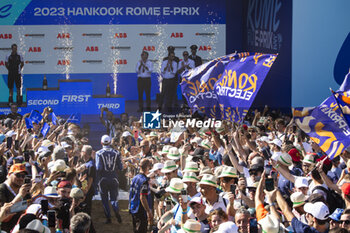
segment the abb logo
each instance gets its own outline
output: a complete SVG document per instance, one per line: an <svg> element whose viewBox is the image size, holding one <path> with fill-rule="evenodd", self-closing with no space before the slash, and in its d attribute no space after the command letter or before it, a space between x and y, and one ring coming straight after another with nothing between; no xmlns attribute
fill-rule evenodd
<svg viewBox="0 0 350 233"><path fill-rule="evenodd" d="M200 46L198 50L201 51L210 51L211 50L211 46Z"/></svg>
<svg viewBox="0 0 350 233"><path fill-rule="evenodd" d="M70 33L58 33L57 38L58 39L63 39L70 38Z"/></svg>
<svg viewBox="0 0 350 233"><path fill-rule="evenodd" d="M127 64L127 60L125 59L117 59L114 64L122 65L126 65Z"/></svg>
<svg viewBox="0 0 350 233"><path fill-rule="evenodd" d="M170 37L173 38L183 38L183 33L182 32L178 33L178 32L175 33L173 32Z"/></svg>
<svg viewBox="0 0 350 233"><path fill-rule="evenodd" d="M114 38L127 38L127 33L115 33Z"/></svg>
<svg viewBox="0 0 350 233"><path fill-rule="evenodd" d="M69 60L58 60L57 65L60 65L65 66L70 65L71 61Z"/></svg>
<svg viewBox="0 0 350 233"><path fill-rule="evenodd" d="M29 47L28 52L41 52L41 47Z"/></svg>
<svg viewBox="0 0 350 233"><path fill-rule="evenodd" d="M1 60L0 62L0 66L5 66L5 62Z"/></svg>
<svg viewBox="0 0 350 233"><path fill-rule="evenodd" d="M155 51L155 46L144 46L143 49L145 51Z"/></svg>
<svg viewBox="0 0 350 233"><path fill-rule="evenodd" d="M11 33L9 34L0 34L0 39L12 39L12 34Z"/></svg>
<svg viewBox="0 0 350 233"><path fill-rule="evenodd" d="M98 46L87 46L86 48L86 52L98 52L99 51Z"/></svg>

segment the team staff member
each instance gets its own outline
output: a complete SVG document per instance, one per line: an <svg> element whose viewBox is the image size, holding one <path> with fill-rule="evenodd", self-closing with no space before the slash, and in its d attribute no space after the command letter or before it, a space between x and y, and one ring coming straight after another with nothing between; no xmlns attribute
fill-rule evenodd
<svg viewBox="0 0 350 233"><path fill-rule="evenodd" d="M191 55L188 57L193 60L195 64L195 67L197 67L201 65L202 65L202 58L196 55L197 51L197 48L199 48L195 45L191 45L190 47L191 51Z"/></svg>
<svg viewBox="0 0 350 233"><path fill-rule="evenodd" d="M119 223L123 222L122 221L119 211L118 201L119 185L117 174L118 170L122 170L121 154L110 146L111 142L111 138L107 135L103 135L101 139L102 149L96 152L96 167L97 175L99 179L99 183L98 183L105 214L107 219L106 224L111 223L111 217L109 205L108 194L114 212Z"/></svg>
<svg viewBox="0 0 350 233"><path fill-rule="evenodd" d="M150 96L151 88L151 74L153 70L153 66L152 62L148 60L148 52L144 51L141 54L141 60L137 63L136 67L136 71L138 78L137 83L138 93L138 97L139 107L138 112L143 112L143 94L145 91L146 97L146 101L147 111L150 111L151 105L151 100Z"/></svg>
<svg viewBox="0 0 350 233"><path fill-rule="evenodd" d="M161 67L161 74L163 79L162 82L162 96L163 100L165 103L165 107L167 111L171 112L172 111L173 99L174 94L175 96L177 84L176 75L178 68L177 62L174 60L175 56L175 52L169 52L168 60L164 60ZM160 104L159 108L161 109L162 108L162 104Z"/></svg>
<svg viewBox="0 0 350 233"><path fill-rule="evenodd" d="M135 233L147 233L147 221L151 227L153 219L153 215L151 207L151 198L150 192L149 179L147 176L149 173L149 171L152 167L152 161L146 158L143 158L140 162L139 167L140 165L140 173L136 175L133 179L130 187L129 202L129 210L132 216L133 225L133 229Z"/></svg>
<svg viewBox="0 0 350 233"><path fill-rule="evenodd" d="M5 65L8 70L8 78L9 98L9 104L13 103L13 93L14 83L16 84L17 92L17 104L20 105L22 104L21 87L22 86L21 71L24 65L24 63L22 55L18 54L17 51L17 45L12 43L11 47L12 51L10 55L6 56L5 63Z"/></svg>

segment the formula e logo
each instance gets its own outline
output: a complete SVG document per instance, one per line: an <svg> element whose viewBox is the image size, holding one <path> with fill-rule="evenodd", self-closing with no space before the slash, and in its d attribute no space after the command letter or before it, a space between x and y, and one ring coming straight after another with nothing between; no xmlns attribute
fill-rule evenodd
<svg viewBox="0 0 350 233"><path fill-rule="evenodd" d="M8 5L5 5L1 7L0 8L0 18L5 18L9 16L10 14L10 12L9 12L12 7L12 5L10 4L6 4Z"/></svg>
<svg viewBox="0 0 350 233"><path fill-rule="evenodd" d="M161 113L160 114L158 109L156 112L144 112L143 115L143 128L148 129L160 129L161 123L160 119Z"/></svg>

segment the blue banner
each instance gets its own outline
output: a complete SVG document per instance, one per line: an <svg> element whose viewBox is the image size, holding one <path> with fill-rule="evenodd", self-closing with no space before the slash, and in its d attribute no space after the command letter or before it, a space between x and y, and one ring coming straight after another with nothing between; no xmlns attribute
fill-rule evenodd
<svg viewBox="0 0 350 233"><path fill-rule="evenodd" d="M25 120L26 128L29 129L33 128L32 120L28 118L25 118Z"/></svg>
<svg viewBox="0 0 350 233"><path fill-rule="evenodd" d="M51 119L53 124L56 125L58 124L58 120L54 112L52 112L51 115Z"/></svg>
<svg viewBox="0 0 350 233"><path fill-rule="evenodd" d="M81 118L81 113L73 113L73 115L72 113L68 119L67 118L67 123L69 123L80 124Z"/></svg>
<svg viewBox="0 0 350 233"><path fill-rule="evenodd" d="M181 89L191 109L195 111L199 110L200 112L204 113L209 117L219 119L228 119L237 122L242 122L259 90L266 76L278 55L256 53L252 55L248 53L240 53L238 54L233 54L221 57L209 62L189 71L185 71L182 75Z"/></svg>
<svg viewBox="0 0 350 233"><path fill-rule="evenodd" d="M32 110L30 115L29 118L33 122L37 124L39 124L43 117L42 116L37 110Z"/></svg>
<svg viewBox="0 0 350 233"><path fill-rule="evenodd" d="M7 1L0 5L2 17L11 19L10 23L15 20L15 25L70 24L156 24L160 22L174 24L178 24L191 22L191 24L210 23L210 22L221 23L225 23L225 7L226 1L222 0L216 1L209 0L193 1L182 0L174 1L165 0L165 1L150 0L146 1L133 1L111 0L89 1L84 0L68 1L59 0L53 1L30 0L23 0L23 4L16 4L11 1Z"/></svg>
<svg viewBox="0 0 350 233"><path fill-rule="evenodd" d="M45 122L41 130L41 132L44 138L45 138L50 129L50 128L49 124Z"/></svg>

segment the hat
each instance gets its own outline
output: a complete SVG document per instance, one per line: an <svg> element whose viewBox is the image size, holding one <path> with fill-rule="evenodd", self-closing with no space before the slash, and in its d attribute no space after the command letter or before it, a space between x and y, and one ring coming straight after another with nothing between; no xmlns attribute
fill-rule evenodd
<svg viewBox="0 0 350 233"><path fill-rule="evenodd" d="M125 137L132 136L132 135L129 131L125 131L122 133L122 137ZM105 134L105 136L106 136L106 135Z"/></svg>
<svg viewBox="0 0 350 233"><path fill-rule="evenodd" d="M101 143L106 145L111 143L111 138L107 135L103 135L101 138Z"/></svg>
<svg viewBox="0 0 350 233"><path fill-rule="evenodd" d="M158 137L157 133L153 131L152 131L149 136L152 137Z"/></svg>
<svg viewBox="0 0 350 233"><path fill-rule="evenodd" d="M66 148L73 147L65 141L63 141L60 143L62 147L66 149Z"/></svg>
<svg viewBox="0 0 350 233"><path fill-rule="evenodd" d="M258 186L259 182L254 182L256 183L251 183L247 185L248 190L250 188L255 188L255 190Z"/></svg>
<svg viewBox="0 0 350 233"><path fill-rule="evenodd" d="M193 138L190 142L191 143L197 143L198 145L202 142L202 138L198 137Z"/></svg>
<svg viewBox="0 0 350 233"><path fill-rule="evenodd" d="M164 164L162 163L156 163L152 166L154 167L149 171L151 173L157 171L155 170L159 170L163 168L164 166Z"/></svg>
<svg viewBox="0 0 350 233"><path fill-rule="evenodd" d="M180 153L178 149L179 148L173 147L172 146L169 150L169 154L168 152L167 156L169 159L178 160L180 159Z"/></svg>
<svg viewBox="0 0 350 233"><path fill-rule="evenodd" d="M43 225L40 220L36 219L32 221L26 226L25 230L26 229L32 230L42 233L49 233L51 232L49 228Z"/></svg>
<svg viewBox="0 0 350 233"><path fill-rule="evenodd" d="M272 233L276 233L280 232L280 224L279 220L272 216L272 215L269 214L264 217L264 218L259 221L259 223L261 226L263 232Z"/></svg>
<svg viewBox="0 0 350 233"><path fill-rule="evenodd" d="M212 171L209 167L205 167L200 170L199 178L201 178L204 174L208 174L213 175L213 172Z"/></svg>
<svg viewBox="0 0 350 233"><path fill-rule="evenodd" d="M169 137L165 137L167 138L163 138L161 141L161 144L169 144L170 142L170 138Z"/></svg>
<svg viewBox="0 0 350 233"><path fill-rule="evenodd" d="M278 159L279 162L287 166L288 166L292 165L292 157L287 153L281 153Z"/></svg>
<svg viewBox="0 0 350 233"><path fill-rule="evenodd" d="M349 195L350 193L350 183L344 183L341 187L341 189L344 194L345 195Z"/></svg>
<svg viewBox="0 0 350 233"><path fill-rule="evenodd" d="M304 163L313 164L315 164L315 157L313 157L317 154L313 153L307 153L303 160Z"/></svg>
<svg viewBox="0 0 350 233"><path fill-rule="evenodd" d="M198 46L197 48L197 45L191 45L190 48L192 50L197 50Z"/></svg>
<svg viewBox="0 0 350 233"><path fill-rule="evenodd" d="M183 183L183 181L179 178L172 178L169 185L165 190L166 192L173 193L181 193L181 189L182 190L187 188L187 185Z"/></svg>
<svg viewBox="0 0 350 233"><path fill-rule="evenodd" d="M164 155L170 152L169 151L169 150L171 146L167 145L165 145L165 147L164 145L160 154Z"/></svg>
<svg viewBox="0 0 350 233"><path fill-rule="evenodd" d="M54 198L58 198L60 197L57 192L57 189L55 187L51 186L47 186L44 190L44 194L43 195L47 197Z"/></svg>
<svg viewBox="0 0 350 233"><path fill-rule="evenodd" d="M270 141L268 137L266 136L262 136L256 140L258 141L267 142L268 143Z"/></svg>
<svg viewBox="0 0 350 233"><path fill-rule="evenodd" d="M187 233L196 233L196 232L200 233L201 231L201 223L200 223L197 221L193 219L188 219L182 227L182 230L186 232Z"/></svg>
<svg viewBox="0 0 350 233"><path fill-rule="evenodd" d="M57 159L54 163L54 164L51 169L51 172L58 171L64 171L67 167L67 166L64 160L60 159L58 161Z"/></svg>
<svg viewBox="0 0 350 233"><path fill-rule="evenodd" d="M322 220L326 220L328 217L330 213L329 212L329 208L322 202L317 202L315 203L306 203L304 206L304 211L310 214L317 219Z"/></svg>
<svg viewBox="0 0 350 233"><path fill-rule="evenodd" d="M51 151L47 148L49 147L44 146L40 146L36 152L38 154L44 154L48 152L49 152Z"/></svg>
<svg viewBox="0 0 350 233"><path fill-rule="evenodd" d="M289 149L288 154L293 158L291 159L295 162L299 162L301 161L301 157L300 152L296 149L294 148L290 150Z"/></svg>
<svg viewBox="0 0 350 233"><path fill-rule="evenodd" d="M290 197L290 198L293 204L293 208L295 208L301 206L305 204L305 200L307 199L305 195L301 192L297 192L293 193Z"/></svg>
<svg viewBox="0 0 350 233"><path fill-rule="evenodd" d="M72 188L72 185L70 181L64 180L62 181L60 181L57 186L59 188Z"/></svg>
<svg viewBox="0 0 350 233"><path fill-rule="evenodd" d="M199 183L199 185L203 184L204 185L208 185L212 186L217 187L217 179L214 175L208 174L204 174Z"/></svg>
<svg viewBox="0 0 350 233"><path fill-rule="evenodd" d="M59 160L60 159L64 159L66 157L66 153L63 147L59 146L56 146L54 149L52 156L53 161Z"/></svg>
<svg viewBox="0 0 350 233"><path fill-rule="evenodd" d="M309 187L308 180L306 177L297 177L295 180L295 186L296 188Z"/></svg>
<svg viewBox="0 0 350 233"><path fill-rule="evenodd" d="M195 203L204 205L203 199L199 196L192 198L189 202L189 206L191 203Z"/></svg>
<svg viewBox="0 0 350 233"><path fill-rule="evenodd" d="M340 218L342 214L344 211L344 209L338 208L328 217L331 219L335 221L338 221L339 223L340 219Z"/></svg>
<svg viewBox="0 0 350 233"><path fill-rule="evenodd" d="M183 172L199 172L198 164L195 162L186 162L185 168L184 168Z"/></svg>
<svg viewBox="0 0 350 233"><path fill-rule="evenodd" d="M236 168L229 166L225 166L222 171L220 175L219 174L218 178L225 177L229 177L233 178L238 177L237 171Z"/></svg>
<svg viewBox="0 0 350 233"><path fill-rule="evenodd" d="M274 139L274 140L267 142L270 143L274 144L281 148L282 146L282 141L278 139Z"/></svg>
<svg viewBox="0 0 350 233"><path fill-rule="evenodd" d="M70 197L72 198L81 199L79 198L84 198L84 196L85 196L83 191L79 188L72 188L70 193Z"/></svg>
<svg viewBox="0 0 350 233"><path fill-rule="evenodd" d="M44 147L48 148L49 147L53 145L55 145L55 143L50 141L50 140L47 139L43 141L41 145Z"/></svg>
<svg viewBox="0 0 350 233"><path fill-rule="evenodd" d="M25 162L24 159L24 157L22 156L18 156L14 157L10 157L7 161L6 164L8 168L12 165L16 163L20 164Z"/></svg>
<svg viewBox="0 0 350 233"><path fill-rule="evenodd" d="M15 174L23 172L27 173L25 166L26 165L21 163L17 163L15 164L14 164L10 167L9 174L15 173Z"/></svg>
<svg viewBox="0 0 350 233"><path fill-rule="evenodd" d="M199 181L199 180L194 172L185 172L183 175L182 181L185 182L189 182L198 183Z"/></svg>
<svg viewBox="0 0 350 233"><path fill-rule="evenodd" d="M210 141L207 139L202 140L204 141L201 141L200 147L201 146L206 149L211 149L212 145Z"/></svg>
<svg viewBox="0 0 350 233"><path fill-rule="evenodd" d="M167 160L166 162L165 160L164 166L161 171L163 173L169 173L177 169L178 169L178 164L177 166L173 160Z"/></svg>

